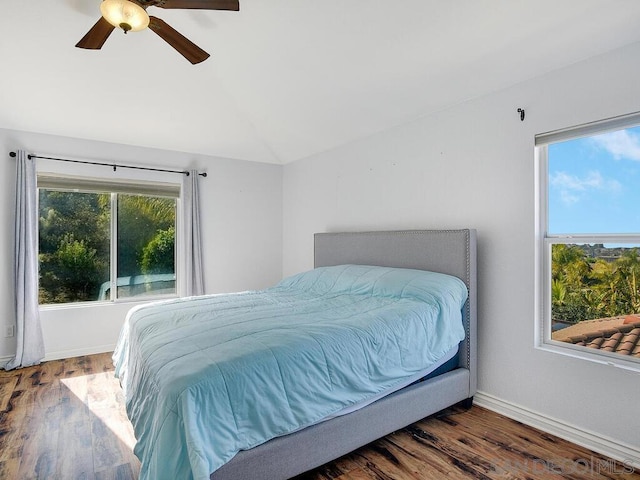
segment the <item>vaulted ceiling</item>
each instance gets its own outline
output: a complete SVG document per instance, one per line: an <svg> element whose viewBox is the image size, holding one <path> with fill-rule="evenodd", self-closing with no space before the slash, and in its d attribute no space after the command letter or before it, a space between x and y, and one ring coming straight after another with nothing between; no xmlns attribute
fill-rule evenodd
<svg viewBox="0 0 640 480"><path fill-rule="evenodd" d="M0 6L0 128L12 129L256 161L283 164L357 140L465 101L640 40L640 2L633 0L240 0L240 12L148 8L150 13L162 19L212 55L207 61L193 66L149 29L139 32L114 32L100 51L84 50L73 47L99 18L99 0L17 0Z"/></svg>

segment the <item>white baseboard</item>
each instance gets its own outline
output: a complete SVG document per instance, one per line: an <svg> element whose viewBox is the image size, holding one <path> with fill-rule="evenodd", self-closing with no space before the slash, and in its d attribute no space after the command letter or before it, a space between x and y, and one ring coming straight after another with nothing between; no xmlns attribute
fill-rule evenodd
<svg viewBox="0 0 640 480"><path fill-rule="evenodd" d="M71 358L80 356L111 352L115 349L115 344L106 344L108 345L103 345L84 348L51 352L47 352L42 361L61 360L59 359ZM12 356L4 356L0 357L0 366L5 364L14 357Z"/></svg>
<svg viewBox="0 0 640 480"><path fill-rule="evenodd" d="M603 436L574 426L523 407L500 399L484 392L477 392L474 398L474 404L495 412L566 440L623 463L621 464L636 469L640 468L640 449L631 446Z"/></svg>
<svg viewBox="0 0 640 480"><path fill-rule="evenodd" d="M115 348L115 344L109 344L103 345L76 349L52 352L47 352L44 357L43 361L47 361L56 360L81 356L108 352L112 352Z"/></svg>

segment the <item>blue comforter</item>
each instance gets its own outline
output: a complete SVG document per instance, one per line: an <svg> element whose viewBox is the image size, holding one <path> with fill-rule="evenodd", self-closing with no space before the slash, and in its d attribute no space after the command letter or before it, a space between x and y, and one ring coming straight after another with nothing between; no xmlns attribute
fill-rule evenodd
<svg viewBox="0 0 640 480"><path fill-rule="evenodd" d="M465 337L460 314L468 293L463 282L454 277L431 272L366 266L344 265L317 269L285 279L275 287L260 291L198 297L160 302L134 308L129 312L113 357L124 391L127 411L137 438L135 453L142 461L140 480L206 479L240 450L252 448L272 438L304 428L352 404L363 401L430 366Z"/></svg>

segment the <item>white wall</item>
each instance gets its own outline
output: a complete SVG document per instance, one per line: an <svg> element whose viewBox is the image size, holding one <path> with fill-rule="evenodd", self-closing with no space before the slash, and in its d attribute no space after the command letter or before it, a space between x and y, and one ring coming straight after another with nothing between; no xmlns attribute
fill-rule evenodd
<svg viewBox="0 0 640 480"><path fill-rule="evenodd" d="M638 374L534 349L535 267L535 199L533 142L535 134L640 110L640 43L570 67L376 135L341 148L289 164L284 169L284 275L313 267L313 232L349 230L469 227L478 229L479 257L479 391L524 410L532 411L637 452L640 458L640 439L634 415L640 395L640 378ZM520 122L518 107L526 109L525 122Z"/></svg>
<svg viewBox="0 0 640 480"><path fill-rule="evenodd" d="M4 338L5 325L13 324L11 279L15 162L7 153L20 149L45 156L136 164L172 169L195 168L208 173L208 177L200 179L205 272L205 286L207 294L263 288L279 281L282 275L282 166L273 165L98 142L0 129L0 148L7 156L0 164L0 220L4 226L0 235L0 258L5 258L0 275L0 316L0 358L10 356L15 352L15 338ZM112 350L126 314L132 303L105 306L78 306L71 308L42 309L41 314L47 359L58 358ZM151 173L120 169L114 173L110 168L37 160L39 170L64 170L79 175L127 178L150 178L179 183L180 175Z"/></svg>

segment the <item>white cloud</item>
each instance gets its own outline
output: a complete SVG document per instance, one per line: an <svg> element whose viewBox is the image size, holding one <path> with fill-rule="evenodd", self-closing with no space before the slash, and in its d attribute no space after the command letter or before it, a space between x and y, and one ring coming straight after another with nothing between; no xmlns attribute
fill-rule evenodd
<svg viewBox="0 0 640 480"><path fill-rule="evenodd" d="M561 190L560 192L560 196L561 200L564 204L571 205L576 203L580 200L580 196L571 193L570 191L566 190Z"/></svg>
<svg viewBox="0 0 640 480"><path fill-rule="evenodd" d="M622 158L640 161L640 138L627 130L621 130L592 137L593 142L598 146L605 149L616 159L622 159Z"/></svg>
<svg viewBox="0 0 640 480"><path fill-rule="evenodd" d="M574 204L580 201L583 197L591 192L597 191L614 193L622 190L622 186L617 180L604 178L601 173L597 171L591 171L584 178L561 171L550 174L549 179L550 186L559 190L561 201L568 205Z"/></svg>

